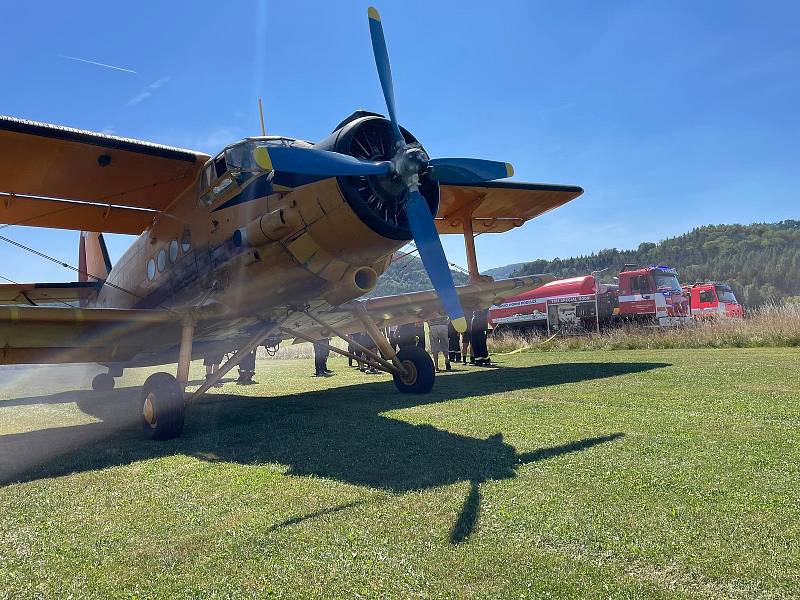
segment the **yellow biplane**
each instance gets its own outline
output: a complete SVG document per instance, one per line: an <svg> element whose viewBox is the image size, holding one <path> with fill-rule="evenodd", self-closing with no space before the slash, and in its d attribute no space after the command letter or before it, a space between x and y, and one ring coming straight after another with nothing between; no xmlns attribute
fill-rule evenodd
<svg viewBox="0 0 800 600"><path fill-rule="evenodd" d="M375 59L390 118L359 110L338 125L330 136L315 144L293 138L261 135L234 143L215 156L151 143L8 117L0 117L0 222L80 231L78 282L0 285L0 364L101 363L109 368L93 380L94 389L110 389L125 367L177 363L177 377L162 371L147 379L141 391L143 429L149 437L163 439L181 435L185 405L206 391L259 345L275 346L282 340L316 340L366 330L381 352L360 348L368 365L391 374L400 392L425 393L433 387L434 371L430 356L415 347L394 352L380 329L446 314L460 332L466 328L465 313L552 280L544 275L495 281L478 273L473 236L507 231L582 194L579 187L496 181L514 173L508 163L462 158L430 158L418 140L396 120L390 68L379 14L370 7L369 22ZM436 290L363 300L398 249L413 238ZM471 282L456 289L437 234L464 234ZM203 386L186 397L190 360L235 352ZM103 241L103 232L139 235L113 268Z"/></svg>

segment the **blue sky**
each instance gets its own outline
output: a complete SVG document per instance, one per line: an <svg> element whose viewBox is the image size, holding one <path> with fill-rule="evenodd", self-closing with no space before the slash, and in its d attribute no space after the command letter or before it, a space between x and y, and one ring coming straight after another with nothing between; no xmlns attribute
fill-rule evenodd
<svg viewBox="0 0 800 600"><path fill-rule="evenodd" d="M502 2L403 2L379 3L392 63L399 118L435 156L475 156L513 162L517 180L577 184L587 191L581 198L507 235L478 237L479 263L484 268L541 257L570 256L610 247L626 248L676 235L703 224L766 221L798 217L800 134L800 4L793 2ZM1 59L0 113L214 152L230 141L258 133L256 98L263 95L268 132L318 141L355 108L385 111L371 52L365 2L99 2L16 2L5 7ZM0 275L20 281L73 279L73 273L0 243ZM76 261L78 233L9 226L0 232L68 261ZM450 237L444 243L450 259L464 265L462 240ZM135 70L135 74L63 58L70 56ZM112 258L124 251L129 239L112 236Z"/></svg>

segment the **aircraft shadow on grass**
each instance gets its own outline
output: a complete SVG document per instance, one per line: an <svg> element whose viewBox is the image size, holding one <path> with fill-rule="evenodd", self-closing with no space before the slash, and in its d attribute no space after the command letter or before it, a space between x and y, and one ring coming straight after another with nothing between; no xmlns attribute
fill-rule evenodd
<svg viewBox="0 0 800 600"><path fill-rule="evenodd" d="M0 402L0 408L49 403L76 402L83 412L98 418L101 422L0 436L0 484L58 476L77 471L94 470L160 456L183 454L200 458L249 464L281 463L288 466L287 475L322 477L397 493L438 487L466 480L471 488L449 538L454 544L464 541L473 531L480 508L480 482L515 477L518 466L588 449L624 436L621 431L521 453L504 441L501 432L482 440L422 424L417 425L381 414L387 411L459 399L642 372L670 366L665 363L631 363L570 363L471 371L439 379L433 393L419 396L398 394L391 382L381 381L268 398L224 394L210 396L188 409L184 437L166 442L143 441L139 436L138 389L126 388L109 393L73 392ZM284 525L291 525L314 515L291 518ZM339 511L338 506L320 513Z"/></svg>

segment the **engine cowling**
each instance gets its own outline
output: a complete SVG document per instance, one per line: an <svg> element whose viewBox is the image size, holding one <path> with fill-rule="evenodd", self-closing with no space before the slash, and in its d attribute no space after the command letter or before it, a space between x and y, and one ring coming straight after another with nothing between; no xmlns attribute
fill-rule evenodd
<svg viewBox="0 0 800 600"><path fill-rule="evenodd" d="M347 203L358 217L371 229L380 235L395 240L410 240L412 236L405 211L407 188L398 177L390 175L374 176L350 176L337 178L338 185ZM316 148L337 152L369 160L390 160L393 156L393 137L390 121L377 114L358 111L339 125L330 136L315 144ZM431 214L436 215L439 202L439 190L438 183L423 175L419 189L428 204ZM416 138L401 126L401 131L407 143L418 143Z"/></svg>

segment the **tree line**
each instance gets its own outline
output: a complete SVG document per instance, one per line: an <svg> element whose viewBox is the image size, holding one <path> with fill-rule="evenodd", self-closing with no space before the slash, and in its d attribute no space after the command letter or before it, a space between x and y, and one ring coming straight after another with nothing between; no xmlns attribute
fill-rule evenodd
<svg viewBox="0 0 800 600"><path fill-rule="evenodd" d="M642 242L636 250L605 249L593 254L564 259L536 260L526 263L515 271L514 275L550 273L560 278L587 274L594 270L608 269L601 278L608 283L627 263L642 266L654 264L667 265L677 269L682 284L708 280L728 282L741 303L749 307L755 307L771 301L800 301L800 220L786 220L775 223L760 223L749 225L714 225L699 227L685 234L656 243Z"/></svg>

